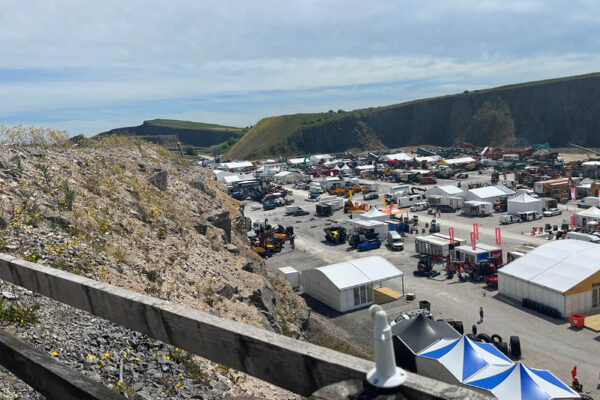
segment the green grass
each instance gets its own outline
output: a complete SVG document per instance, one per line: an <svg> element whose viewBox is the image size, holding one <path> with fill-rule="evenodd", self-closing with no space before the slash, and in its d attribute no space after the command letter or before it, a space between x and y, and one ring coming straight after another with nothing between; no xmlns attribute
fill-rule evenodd
<svg viewBox="0 0 600 400"><path fill-rule="evenodd" d="M600 77L600 73L589 74L551 79L508 85L493 88L477 90L454 94L409 101L386 106L361 109L341 113L329 112L306 114L293 114L264 118L255 125L235 144L226 151L226 156L238 159L250 159L268 156L300 154L302 152L288 144L287 140L306 128L317 127L338 120L349 118L358 118L383 111L409 106L414 104L461 96L477 95L485 93L554 83L573 80Z"/></svg>
<svg viewBox="0 0 600 400"><path fill-rule="evenodd" d="M235 132L241 133L245 131L245 128L218 125L199 122L187 121L174 120L166 119L156 119L152 120L144 121L144 123L151 125L162 126L179 129L202 130L225 131L236 133Z"/></svg>

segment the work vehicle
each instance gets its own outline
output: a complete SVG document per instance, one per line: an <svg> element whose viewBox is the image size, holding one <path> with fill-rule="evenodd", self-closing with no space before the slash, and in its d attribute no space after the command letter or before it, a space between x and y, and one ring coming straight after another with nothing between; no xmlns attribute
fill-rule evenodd
<svg viewBox="0 0 600 400"><path fill-rule="evenodd" d="M263 210L266 211L271 210L276 208L277 206L275 202L275 201L270 200L263 202Z"/></svg>
<svg viewBox="0 0 600 400"><path fill-rule="evenodd" d="M429 207L429 203L427 202L420 202L415 204L410 207L410 210L414 212L419 211L427 210Z"/></svg>
<svg viewBox="0 0 600 400"><path fill-rule="evenodd" d="M532 211L526 211L528 212L523 212L519 213L519 216L522 222L526 222L536 220L538 220L542 218L542 214Z"/></svg>
<svg viewBox="0 0 600 400"><path fill-rule="evenodd" d="M577 200L577 206L583 208L598 207L600 203L599 198L590 196L579 200Z"/></svg>
<svg viewBox="0 0 600 400"><path fill-rule="evenodd" d="M448 270L448 266L451 266L450 260L449 256L444 257L435 255L419 254L419 260L417 266L417 270L413 271L413 276L434 277L440 275L440 271L434 271L433 266L437 263L441 262L446 264L446 270Z"/></svg>
<svg viewBox="0 0 600 400"><path fill-rule="evenodd" d="M494 273L494 274L483 276L483 281L489 286L493 288L497 288L498 286L498 275Z"/></svg>
<svg viewBox="0 0 600 400"><path fill-rule="evenodd" d="M466 179L470 176L466 173L460 173L456 175L456 178L459 179Z"/></svg>
<svg viewBox="0 0 600 400"><path fill-rule="evenodd" d="M363 183L362 186L362 191L364 194L376 191L378 190L379 186L377 183Z"/></svg>
<svg viewBox="0 0 600 400"><path fill-rule="evenodd" d="M308 215L309 213L310 212L306 211L299 206L294 205L290 205L285 207L285 214L288 215L297 216Z"/></svg>
<svg viewBox="0 0 600 400"><path fill-rule="evenodd" d="M367 251L380 248L382 242L378 239L369 239L359 244L358 243L357 248L359 252Z"/></svg>
<svg viewBox="0 0 600 400"><path fill-rule="evenodd" d="M327 204L316 204L316 215L322 217L327 217L332 215L332 206Z"/></svg>
<svg viewBox="0 0 600 400"><path fill-rule="evenodd" d="M544 217L550 217L560 215L562 214L562 210L558 208L550 208L542 213Z"/></svg>
<svg viewBox="0 0 600 400"><path fill-rule="evenodd" d="M335 226L333 227L324 228L325 237L326 241L338 244L345 243L347 236L347 230L343 227Z"/></svg>
<svg viewBox="0 0 600 400"><path fill-rule="evenodd" d="M499 219L499 223L504 225L508 224L517 223L521 221L521 218L518 216L511 214L503 214L505 215L501 215Z"/></svg>
<svg viewBox="0 0 600 400"><path fill-rule="evenodd" d="M364 194L364 200L377 200L379 197L379 195L375 193Z"/></svg>
<svg viewBox="0 0 600 400"><path fill-rule="evenodd" d="M404 249L404 242L402 237L398 232L394 231L389 231L387 235L387 243L390 249L394 251L400 251Z"/></svg>
<svg viewBox="0 0 600 400"><path fill-rule="evenodd" d="M430 235L432 233L440 232L440 224L435 220L437 219L432 219L432 220L429 227L429 231Z"/></svg>
<svg viewBox="0 0 600 400"><path fill-rule="evenodd" d="M459 280L464 282L468 279L474 282L480 282L487 276L494 275L500 266L496 265L497 259L491 259L489 258L484 260L479 260L474 263L468 262L470 261L455 262Z"/></svg>
<svg viewBox="0 0 600 400"><path fill-rule="evenodd" d="M426 197L421 194L406 194L402 192L395 192L392 196L393 202L400 208L409 207L418 202L425 201Z"/></svg>
<svg viewBox="0 0 600 400"><path fill-rule="evenodd" d="M419 181L420 184L437 184L437 180L435 178L426 176L427 177L421 177Z"/></svg>
<svg viewBox="0 0 600 400"><path fill-rule="evenodd" d="M354 248L358 248L358 246L362 243L366 242L366 241L375 239L379 240L379 234L375 233L354 233L350 235L348 239L348 243Z"/></svg>

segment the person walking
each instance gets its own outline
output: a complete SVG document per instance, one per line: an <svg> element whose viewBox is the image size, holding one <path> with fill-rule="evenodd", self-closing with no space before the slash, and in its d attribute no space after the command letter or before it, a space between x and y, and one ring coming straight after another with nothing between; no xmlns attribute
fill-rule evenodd
<svg viewBox="0 0 600 400"><path fill-rule="evenodd" d="M572 382L574 383L577 375L577 367L575 364L573 368L571 371L572 378Z"/></svg>
<svg viewBox="0 0 600 400"><path fill-rule="evenodd" d="M480 323L482 323L484 319L484 311L482 306L481 306L479 311L480 319Z"/></svg>

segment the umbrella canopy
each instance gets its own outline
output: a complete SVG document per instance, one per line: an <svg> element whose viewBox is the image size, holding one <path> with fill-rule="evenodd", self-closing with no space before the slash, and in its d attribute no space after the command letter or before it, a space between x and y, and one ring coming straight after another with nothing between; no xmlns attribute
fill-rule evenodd
<svg viewBox="0 0 600 400"><path fill-rule="evenodd" d="M510 366L514 363L489 343L482 343L473 341L464 335L457 339L441 339L418 354L419 357L427 358L436 360L461 383L472 376L476 373L489 365L495 365Z"/></svg>
<svg viewBox="0 0 600 400"><path fill-rule="evenodd" d="M550 371L529 368L519 362L511 366L488 366L464 382L465 384L489 391L500 400L541 400L562 399L581 398L578 394L558 379Z"/></svg>

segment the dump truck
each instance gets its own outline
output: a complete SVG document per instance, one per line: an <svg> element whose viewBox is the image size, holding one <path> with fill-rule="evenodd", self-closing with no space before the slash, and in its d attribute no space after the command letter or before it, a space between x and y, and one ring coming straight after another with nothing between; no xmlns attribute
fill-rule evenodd
<svg viewBox="0 0 600 400"><path fill-rule="evenodd" d="M346 228L338 226L324 228L325 238L327 242L339 244L345 243L347 236L347 232Z"/></svg>

